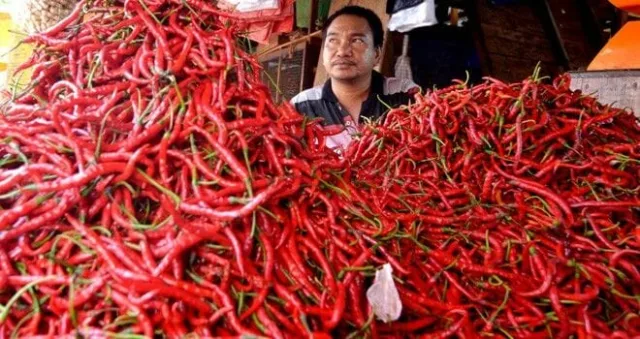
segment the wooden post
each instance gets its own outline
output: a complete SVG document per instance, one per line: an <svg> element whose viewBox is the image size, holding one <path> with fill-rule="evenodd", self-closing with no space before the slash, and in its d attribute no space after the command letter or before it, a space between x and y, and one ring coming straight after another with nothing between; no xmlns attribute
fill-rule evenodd
<svg viewBox="0 0 640 339"><path fill-rule="evenodd" d="M315 31L315 25L317 20L318 10L318 0L310 0L310 4L308 16L309 18L309 25L308 32L309 34Z"/></svg>
<svg viewBox="0 0 640 339"><path fill-rule="evenodd" d="M382 57L379 65L377 70L385 75L393 76L395 61L394 48L394 44L392 36L393 32L386 30L384 34L384 42L382 48Z"/></svg>
<svg viewBox="0 0 640 339"><path fill-rule="evenodd" d="M314 71L318 64L318 60L321 48L317 38L312 38L306 42L303 52L302 67L299 87L299 91L302 91L313 86ZM309 15L309 26L308 33L315 32L318 13L318 0L310 0Z"/></svg>
<svg viewBox="0 0 640 339"><path fill-rule="evenodd" d="M485 42L484 32L481 23L478 8L478 2L483 0L471 0L467 8L468 12L469 22L471 26L471 30L475 48L477 52L480 61L481 71L484 75L488 75L492 74L493 70L491 59Z"/></svg>
<svg viewBox="0 0 640 339"><path fill-rule="evenodd" d="M322 43L322 38L319 36L310 39L305 45L303 52L302 68L300 80L300 85L299 90L302 91L309 88L313 87L314 83L315 75L318 65L322 62L319 62L321 57Z"/></svg>
<svg viewBox="0 0 640 339"><path fill-rule="evenodd" d="M602 28L597 20L594 12L587 0L576 0L576 4L579 10L582 27L586 33L588 41L590 45L593 50L598 51L604 46L604 42L602 38L601 33Z"/></svg>
<svg viewBox="0 0 640 339"><path fill-rule="evenodd" d="M548 2L547 0L534 0L532 4L542 22L545 31L552 45L556 60L563 68L564 71L569 70L570 60L556 22Z"/></svg>
<svg viewBox="0 0 640 339"><path fill-rule="evenodd" d="M276 103L280 102L280 93L281 95L280 86L281 75L282 61L282 57L283 51L279 52L278 63L276 74L276 99Z"/></svg>

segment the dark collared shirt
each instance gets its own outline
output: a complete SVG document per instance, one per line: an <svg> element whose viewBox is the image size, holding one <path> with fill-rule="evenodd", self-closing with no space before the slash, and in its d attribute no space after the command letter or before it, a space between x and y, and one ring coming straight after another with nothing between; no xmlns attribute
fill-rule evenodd
<svg viewBox="0 0 640 339"><path fill-rule="evenodd" d="M310 118L323 118L322 125L329 136L326 140L326 145L331 148L345 148L352 139L352 135L358 132L359 125L368 119L373 120L381 118L388 110L387 106L396 107L407 103L419 89L417 85L410 80L395 78L388 78L373 70L371 87L368 98L362 104L359 121L355 123L347 110L342 107L332 89L330 79L326 81L324 85L305 90L294 97L291 101L299 112Z"/></svg>

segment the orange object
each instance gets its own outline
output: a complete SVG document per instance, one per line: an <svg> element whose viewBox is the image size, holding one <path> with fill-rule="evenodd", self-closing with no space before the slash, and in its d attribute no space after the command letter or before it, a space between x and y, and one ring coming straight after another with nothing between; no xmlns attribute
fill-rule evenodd
<svg viewBox="0 0 640 339"><path fill-rule="evenodd" d="M598 54L587 68L588 71L605 70L619 70L640 69L640 58L637 57L640 55L640 21L626 23L620 30L605 46Z"/></svg>
<svg viewBox="0 0 640 339"><path fill-rule="evenodd" d="M624 25L609 41L597 55L588 67L587 71L621 70L640 69L640 58L637 57L640 55L640 21L631 21ZM633 13L640 14L640 0L610 0L611 3L622 10Z"/></svg>
<svg viewBox="0 0 640 339"><path fill-rule="evenodd" d="M624 11L637 14L640 14L640 1L636 0L610 0L611 3L618 8Z"/></svg>

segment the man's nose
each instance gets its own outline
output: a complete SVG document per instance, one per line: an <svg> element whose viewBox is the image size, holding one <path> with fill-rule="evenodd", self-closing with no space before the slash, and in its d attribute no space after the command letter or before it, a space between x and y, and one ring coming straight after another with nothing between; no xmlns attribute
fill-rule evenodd
<svg viewBox="0 0 640 339"><path fill-rule="evenodd" d="M343 55L347 56L351 55L352 51L351 45L349 41L350 40L345 39L340 41L337 52L338 52L338 55Z"/></svg>

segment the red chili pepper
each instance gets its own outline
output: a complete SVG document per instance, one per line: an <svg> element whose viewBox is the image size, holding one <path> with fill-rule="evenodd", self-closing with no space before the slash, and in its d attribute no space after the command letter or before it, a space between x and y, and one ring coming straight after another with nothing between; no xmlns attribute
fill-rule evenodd
<svg viewBox="0 0 640 339"><path fill-rule="evenodd" d="M178 235L178 236L170 251L154 269L152 275L157 277L161 275L168 267L172 263L186 250L202 240L199 236L189 233L183 232Z"/></svg>
<svg viewBox="0 0 640 339"><path fill-rule="evenodd" d="M9 230L0 230L0 241L6 241L11 240L33 231L58 219L63 216L68 208L79 200L78 194L72 194L74 195L62 197L58 205L54 208L20 225Z"/></svg>
<svg viewBox="0 0 640 339"><path fill-rule="evenodd" d="M283 184L282 182L277 182L253 197L250 202L238 209L232 210L215 210L201 205L196 205L186 202L181 202L179 206L182 211L195 215L204 216L217 221L228 221L243 217L249 214L258 206L268 199L272 195L282 188Z"/></svg>
<svg viewBox="0 0 640 339"><path fill-rule="evenodd" d="M239 177L242 180L248 180L249 176L247 170L240 162L230 151L220 144L207 132L201 128L196 126L192 126L185 130L191 133L196 132L203 136L215 150L219 155L232 169Z"/></svg>
<svg viewBox="0 0 640 339"><path fill-rule="evenodd" d="M127 313L138 320L125 326L131 334L183 336L190 332L207 337L250 334L288 337L360 334L372 336L478 337L481 332L522 337L575 336L620 337L635 331L633 297L640 272L634 265L637 232L636 195L640 130L632 114L570 91L567 77L558 77L551 85L535 75L518 84L506 84L491 78L471 88L462 82L414 96L415 103L392 109L379 123L363 125L352 146L338 157L324 143L329 133L318 120L303 119L288 102L276 107L261 79L261 64L237 46L240 15L223 12L199 0L109 3L99 0L91 5L91 19L79 21L82 10L48 33L35 35L38 54L30 60L35 72L28 87L0 111L0 183L0 287L8 297L30 283L36 284L8 305L2 329L20 336L65 336L76 330L88 336L101 336ZM404 312L398 321L384 326L362 300L372 268L388 262L394 266ZM93 281L79 289L72 282ZM37 281L48 276L55 283Z"/></svg>
<svg viewBox="0 0 640 339"><path fill-rule="evenodd" d="M128 298L116 291L112 291L110 295L116 303L124 306L134 311L140 317L145 335L150 337L153 336L154 331L150 321L143 310L126 299Z"/></svg>
<svg viewBox="0 0 640 339"><path fill-rule="evenodd" d="M264 308L260 308L257 312L258 319L264 324L267 330L266 333L267 334L274 338L284 338L283 334L279 329L275 322L271 319L270 318L265 311Z"/></svg>
<svg viewBox="0 0 640 339"><path fill-rule="evenodd" d="M565 311L560 301L557 290L557 286L552 286L550 290L549 296L551 301L552 306L558 318L560 323L561 329L559 333L557 333L558 338L564 338L569 336L570 330L570 326L568 316Z"/></svg>
<svg viewBox="0 0 640 339"><path fill-rule="evenodd" d="M551 200L557 204L562 210L565 214L566 222L567 226L570 226L574 224L573 214L569 206L566 201L557 195L540 185L534 182L521 179L507 173L502 170L494 163L493 166L494 171L506 178L512 180L513 184L517 186L543 196Z"/></svg>

